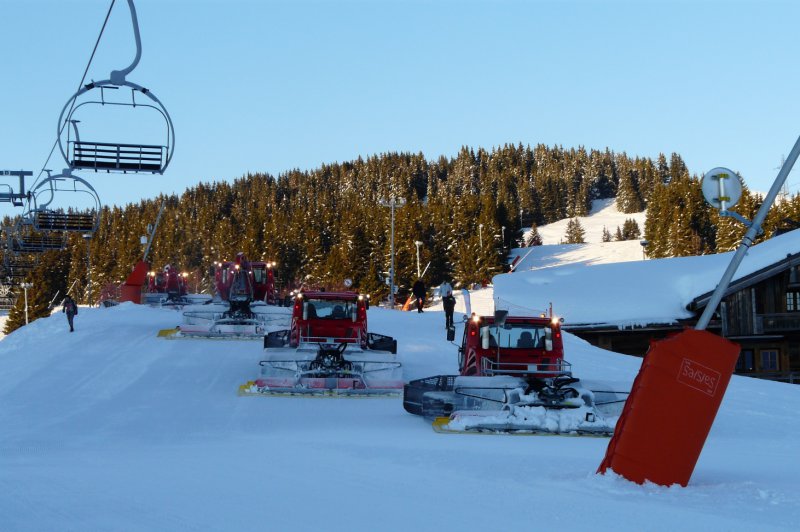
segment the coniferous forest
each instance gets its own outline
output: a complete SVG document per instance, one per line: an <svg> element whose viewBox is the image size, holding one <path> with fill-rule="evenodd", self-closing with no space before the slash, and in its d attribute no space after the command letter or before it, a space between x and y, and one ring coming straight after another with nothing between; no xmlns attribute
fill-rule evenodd
<svg viewBox="0 0 800 532"><path fill-rule="evenodd" d="M210 291L209 272L215 261L230 259L241 250L252 260L275 261L278 284L284 291L302 286L341 288L346 277L353 281L353 287L378 301L388 294L386 279L390 263L391 211L387 199L396 198L394 229L396 277L400 297L408 292L417 277L417 248L420 268L429 287L450 278L456 286L485 281L503 271L507 249L540 243L540 239L523 237L523 229L589 214L592 200L615 197L619 210L627 214L649 209L643 233L649 258L703 254L734 250L745 230L739 222L721 217L703 200L699 177L691 174L678 154L650 159L609 151L543 146L507 145L490 150L463 147L455 157L427 160L422 153L391 153L324 166L310 171L293 170L280 175L251 174L229 182L201 183L178 196L159 197L124 206L103 207L99 229L90 240L71 234L67 249L38 254L36 267L30 272L29 313L32 319L47 314L52 298L70 292L82 303L87 303L87 266L90 273L93 303L124 281L144 251L139 239L154 222L163 201L166 205L147 260L157 269L169 263L189 273L191 291ZM765 239L789 220L800 220L800 196L774 206L765 224ZM746 189L736 211L751 220L763 199ZM6 324L7 333L25 323L19 296Z"/></svg>

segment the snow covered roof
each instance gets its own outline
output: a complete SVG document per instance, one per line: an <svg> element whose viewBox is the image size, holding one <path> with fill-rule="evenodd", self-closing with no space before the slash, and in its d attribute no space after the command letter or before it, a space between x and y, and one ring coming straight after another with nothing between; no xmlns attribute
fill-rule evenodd
<svg viewBox="0 0 800 532"><path fill-rule="evenodd" d="M564 318L566 325L587 324L607 324L621 326L642 326L655 323L668 323L695 316L686 307L694 299L715 289L734 252L722 254L607 264L573 264L499 275L494 278L494 292L497 308L509 308L513 311L515 307L538 309L552 303L555 313ZM793 254L800 253L800 229L770 239L751 248L748 252L734 277L736 281L770 266Z"/></svg>

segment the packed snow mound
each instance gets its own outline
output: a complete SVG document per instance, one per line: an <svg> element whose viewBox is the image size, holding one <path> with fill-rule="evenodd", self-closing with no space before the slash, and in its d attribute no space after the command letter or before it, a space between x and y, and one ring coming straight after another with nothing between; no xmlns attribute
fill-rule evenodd
<svg viewBox="0 0 800 532"><path fill-rule="evenodd" d="M471 436L436 435L427 421L404 412L401 399L322 399L237 397L237 386L257 376L262 342L156 338L158 330L180 324L179 312L125 304L108 309L81 308L72 334L62 314L36 320L0 341L0 477L5 496L0 498L0 529L20 531L74 529L144 531L207 530L246 530L263 521L274 530L481 530L518 528L521 522L540 522L542 507L548 508L549 520L571 529L670 530L685 528L739 530L793 530L800 519L800 496L795 488L800 466L794 458L800 433L795 414L800 408L800 387L734 377L689 488L638 487L613 475L595 476L609 440L598 438ZM369 310L370 330L396 336L405 380L456 372L457 349L445 340L444 314L430 310L420 314L373 308ZM629 388L642 360L598 349L565 333L565 351L578 377ZM504 511L463 510L464 493L502 494ZM342 508L355 508L358 522L342 516ZM442 512L442 508L463 508L455 512Z"/></svg>

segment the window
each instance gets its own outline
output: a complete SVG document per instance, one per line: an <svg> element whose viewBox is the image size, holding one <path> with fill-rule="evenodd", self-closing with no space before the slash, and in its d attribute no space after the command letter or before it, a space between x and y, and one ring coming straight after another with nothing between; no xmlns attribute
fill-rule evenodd
<svg viewBox="0 0 800 532"><path fill-rule="evenodd" d="M776 371L779 369L778 362L778 350L761 350L761 371Z"/></svg>
<svg viewBox="0 0 800 532"><path fill-rule="evenodd" d="M352 313L356 306L356 302L344 300L309 300L309 306L314 305L315 309L315 317L329 319L352 319Z"/></svg>
<svg viewBox="0 0 800 532"><path fill-rule="evenodd" d="M754 350L742 350L739 356L736 367L736 372L750 372L754 371L755 367L754 362Z"/></svg>
<svg viewBox="0 0 800 532"><path fill-rule="evenodd" d="M800 311L800 292L792 291L786 292L786 312L796 312Z"/></svg>
<svg viewBox="0 0 800 532"><path fill-rule="evenodd" d="M545 336L546 332L544 326L527 323L506 323L504 327L496 330L492 325L489 332L494 336L498 336L495 340L497 345L502 348L545 349Z"/></svg>

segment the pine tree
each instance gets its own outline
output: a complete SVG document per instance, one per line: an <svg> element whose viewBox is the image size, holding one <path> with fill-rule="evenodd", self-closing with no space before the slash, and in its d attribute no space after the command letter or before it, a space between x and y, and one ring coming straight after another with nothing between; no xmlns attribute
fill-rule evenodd
<svg viewBox="0 0 800 532"><path fill-rule="evenodd" d="M619 184L617 191L616 204L619 210L624 213L635 213L643 211L643 203L633 174L630 168L626 168L620 175Z"/></svg>
<svg viewBox="0 0 800 532"><path fill-rule="evenodd" d="M571 218L567 225L565 236L565 244L576 244L585 243L585 231L577 218Z"/></svg>
<svg viewBox="0 0 800 532"><path fill-rule="evenodd" d="M624 240L634 240L640 238L641 234L640 228L635 220L631 218L625 220L623 224L622 231L622 235Z"/></svg>
<svg viewBox="0 0 800 532"><path fill-rule="evenodd" d="M525 238L524 247L540 246L543 244L542 239L539 233L536 225L534 224L531 228L529 232L527 232Z"/></svg>
<svg viewBox="0 0 800 532"><path fill-rule="evenodd" d="M31 322L39 318L50 316L52 309L51 300L55 306L61 301L66 294L69 265L69 253L65 251L51 251L42 254L36 266L31 272L27 280L32 286L27 291L27 308L28 321ZM20 294L10 312L4 328L5 334L9 334L18 328L25 325L25 300L24 293Z"/></svg>
<svg viewBox="0 0 800 532"><path fill-rule="evenodd" d="M602 242L606 243L607 242L611 242L612 240L612 235L604 225L602 235Z"/></svg>

